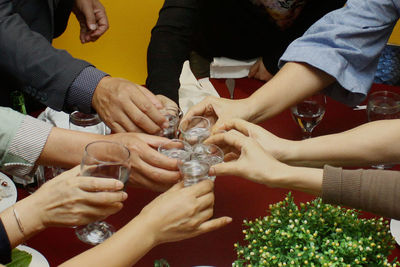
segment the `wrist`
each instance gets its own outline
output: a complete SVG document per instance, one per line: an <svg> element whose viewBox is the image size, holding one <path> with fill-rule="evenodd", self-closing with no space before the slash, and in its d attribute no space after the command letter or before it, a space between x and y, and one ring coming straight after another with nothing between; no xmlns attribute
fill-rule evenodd
<svg viewBox="0 0 400 267"><path fill-rule="evenodd" d="M282 176L280 176L280 183L282 188L297 190L309 193L315 195L320 195L322 187L323 171L322 169L315 168L299 167L287 166L285 172L282 172Z"/></svg>
<svg viewBox="0 0 400 267"><path fill-rule="evenodd" d="M144 242L145 242L147 246L152 248L162 243L159 237L159 227L156 226L155 221L151 219L148 215L143 213L143 209L129 224L133 223L134 224L138 223L137 224L144 229L142 229L142 234L145 238Z"/></svg>
<svg viewBox="0 0 400 267"><path fill-rule="evenodd" d="M24 236L29 237L45 229L46 225L43 209L41 209L42 205L36 201L34 194L28 197L17 202L14 206L14 208L18 215L17 215L24 230Z"/></svg>
<svg viewBox="0 0 400 267"><path fill-rule="evenodd" d="M93 94L92 99L92 106L97 112L97 109L95 108L99 107L100 100L99 97L106 88L109 87L108 84L113 78L110 76L103 76L105 77L101 78L96 87Z"/></svg>

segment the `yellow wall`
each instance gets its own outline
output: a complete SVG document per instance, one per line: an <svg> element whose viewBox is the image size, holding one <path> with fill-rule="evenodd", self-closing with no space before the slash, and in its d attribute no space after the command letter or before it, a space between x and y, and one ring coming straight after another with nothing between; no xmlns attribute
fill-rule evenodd
<svg viewBox="0 0 400 267"><path fill-rule="evenodd" d="M110 27L106 34L99 39L94 43L82 45L79 40L79 26L74 15L71 15L68 27L65 33L53 42L55 47L68 50L75 57L86 60L93 64L100 69L110 74L115 77L122 77L143 85L147 76L146 63L146 54L152 28L155 24L158 17L158 12L163 3L163 0L148 0L144 1L136 0L101 0L105 7L109 19Z"/></svg>
<svg viewBox="0 0 400 267"><path fill-rule="evenodd" d="M400 23L397 23L397 24L392 34L390 40L389 38L389 43L400 45Z"/></svg>

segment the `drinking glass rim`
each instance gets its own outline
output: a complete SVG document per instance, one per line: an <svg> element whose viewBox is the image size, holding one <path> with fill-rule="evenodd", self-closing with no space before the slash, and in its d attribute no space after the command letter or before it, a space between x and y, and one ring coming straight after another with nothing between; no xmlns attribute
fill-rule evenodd
<svg viewBox="0 0 400 267"><path fill-rule="evenodd" d="M98 115L99 114L88 114L78 111L73 111L69 116L69 121L73 123L78 122L82 122L87 124L91 122L96 122L96 124L100 123L102 122ZM92 115L94 117L86 118L80 118L75 115L78 113L84 114L88 116ZM93 125L95 125L94 123Z"/></svg>
<svg viewBox="0 0 400 267"><path fill-rule="evenodd" d="M182 123L185 121L191 120L195 118L198 119L205 120L207 123L207 127L202 127L200 128L210 129L211 125L211 123L209 119L205 117L201 116L193 116L191 117L186 119L181 122L179 126L179 131L182 133L188 132L186 131L188 130L184 131L182 129Z"/></svg>
<svg viewBox="0 0 400 267"><path fill-rule="evenodd" d="M104 140L97 140L99 141L95 141L88 143L85 147L85 151L84 149L85 155L86 155L91 158L96 160L97 162L105 164L113 164L129 162L129 161L131 154L130 150L124 145L117 142ZM124 148L122 149L128 152L127 157L126 159L119 161L108 161L100 160L95 157L88 152L88 148L91 144L95 144L98 143L107 143L115 145Z"/></svg>
<svg viewBox="0 0 400 267"><path fill-rule="evenodd" d="M207 151L208 152L212 153L209 148L212 147L217 149L215 150L218 150L224 157L224 153L222 149L218 146L214 144L208 144L200 143L196 143L198 144L194 144L192 147L192 150L195 155L196 153L194 149L195 147L200 145L204 146L208 146Z"/></svg>

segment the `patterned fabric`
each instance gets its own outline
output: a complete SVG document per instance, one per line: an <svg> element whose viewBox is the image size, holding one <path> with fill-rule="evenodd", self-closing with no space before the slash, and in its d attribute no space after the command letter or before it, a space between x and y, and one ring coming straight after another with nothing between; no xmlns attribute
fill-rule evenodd
<svg viewBox="0 0 400 267"><path fill-rule="evenodd" d="M8 108L0 107L0 169L12 175L22 177L30 173L34 167L36 162L42 151L52 128L51 125L33 118L33 117L23 115Z"/></svg>
<svg viewBox="0 0 400 267"><path fill-rule="evenodd" d="M329 13L309 28L303 36L292 42L280 59L279 66L282 67L285 62L305 62L327 73L335 78L337 82L325 90L326 94L341 102L351 106L357 105L364 100L372 85L380 54L389 38L400 15L400 2L389 0L348 0L346 5L342 8Z"/></svg>
<svg viewBox="0 0 400 267"><path fill-rule="evenodd" d="M89 66L82 70L82 71L76 78L71 85L68 91L66 101L68 111L73 111L77 110L84 113L91 113L91 109L92 99L94 92L98 84L102 78L109 75L91 66Z"/></svg>
<svg viewBox="0 0 400 267"><path fill-rule="evenodd" d="M291 26L299 15L303 8L306 3L306 0L249 0L254 4L265 7L265 8L269 14L280 28L285 29Z"/></svg>

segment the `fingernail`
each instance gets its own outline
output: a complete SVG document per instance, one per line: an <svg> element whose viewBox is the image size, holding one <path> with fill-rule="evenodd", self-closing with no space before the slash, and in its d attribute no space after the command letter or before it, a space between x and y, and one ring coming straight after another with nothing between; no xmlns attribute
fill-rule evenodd
<svg viewBox="0 0 400 267"><path fill-rule="evenodd" d="M121 189L125 186L124 185L121 181L117 180L116 181L116 187L117 189Z"/></svg>
<svg viewBox="0 0 400 267"><path fill-rule="evenodd" d="M97 27L96 24L90 24L89 27L90 30L96 30Z"/></svg>
<svg viewBox="0 0 400 267"><path fill-rule="evenodd" d="M122 192L123 201L124 199L125 201L128 197L128 194L126 192Z"/></svg>
<svg viewBox="0 0 400 267"><path fill-rule="evenodd" d="M165 122L162 124L162 128L168 128L169 126L169 122Z"/></svg>

